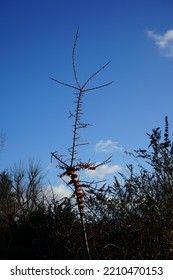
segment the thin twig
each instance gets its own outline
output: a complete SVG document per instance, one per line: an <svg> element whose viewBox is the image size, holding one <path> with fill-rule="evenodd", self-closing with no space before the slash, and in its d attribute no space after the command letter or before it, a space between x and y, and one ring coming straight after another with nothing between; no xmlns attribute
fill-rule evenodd
<svg viewBox="0 0 173 280"><path fill-rule="evenodd" d="M79 83L76 71L75 60L75 51L77 43L78 37L78 30L77 30L75 38L75 40L72 53L72 61L73 71L76 83L77 84L79 89L81 89L81 87Z"/></svg>
<svg viewBox="0 0 173 280"><path fill-rule="evenodd" d="M111 61L108 62L99 69L92 75L88 78L82 87L83 90L87 84L88 84L91 79L92 79L100 72L106 67L110 64Z"/></svg>
<svg viewBox="0 0 173 280"><path fill-rule="evenodd" d="M66 83L62 82L51 77L48 78L56 82L65 86L79 90L80 89L76 87Z"/></svg>
<svg viewBox="0 0 173 280"><path fill-rule="evenodd" d="M114 82L113 81L108 83L107 83L100 86L95 87L84 90L82 91L85 92L93 90L96 90L110 85Z"/></svg>
<svg viewBox="0 0 173 280"><path fill-rule="evenodd" d="M109 163L111 158L113 157L111 155L110 157L106 159L106 160L95 166L95 168L96 168L105 164Z"/></svg>
<svg viewBox="0 0 173 280"><path fill-rule="evenodd" d="M68 166L64 161L60 159L60 156L56 156L55 152L51 152L51 155L55 158L61 163L65 166L66 166L67 169L68 167Z"/></svg>

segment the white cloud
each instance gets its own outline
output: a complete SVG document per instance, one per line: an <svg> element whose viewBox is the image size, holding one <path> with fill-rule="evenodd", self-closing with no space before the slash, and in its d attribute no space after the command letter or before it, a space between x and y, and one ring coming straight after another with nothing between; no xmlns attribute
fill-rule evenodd
<svg viewBox="0 0 173 280"><path fill-rule="evenodd" d="M108 152L117 151L121 151L123 150L121 146L120 148L117 144L117 142L113 142L113 141L109 139L110 140L104 140L106 141L100 140L95 146L96 153L97 152Z"/></svg>
<svg viewBox="0 0 173 280"><path fill-rule="evenodd" d="M151 30L148 30L147 33L148 37L154 40L156 44L166 57L173 57L173 29L167 31L162 35L158 34Z"/></svg>
<svg viewBox="0 0 173 280"><path fill-rule="evenodd" d="M56 187L57 186L49 186L44 189L44 193L46 197L46 199L50 202L53 197L53 196L57 199L55 200L60 200L65 197L71 197L72 193L69 187L67 186L62 185L64 184L60 184L60 185Z"/></svg>
<svg viewBox="0 0 173 280"><path fill-rule="evenodd" d="M86 175L89 177L96 177L100 179L102 179L106 176L105 175L111 174L117 172L121 170L121 167L118 165L108 166L107 164L103 164L105 165L102 165L97 168L95 169L97 170L86 170Z"/></svg>

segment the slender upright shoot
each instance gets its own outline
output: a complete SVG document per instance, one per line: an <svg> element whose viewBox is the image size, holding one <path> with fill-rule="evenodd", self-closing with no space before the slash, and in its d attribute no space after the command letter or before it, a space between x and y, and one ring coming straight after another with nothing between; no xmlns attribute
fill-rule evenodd
<svg viewBox="0 0 173 280"><path fill-rule="evenodd" d="M110 61L105 64L100 68L85 81L83 85L80 84L77 73L76 66L75 57L75 53L79 34L77 30L74 43L72 51L72 65L75 83L75 85L69 84L50 77L50 79L64 86L69 87L76 90L75 94L76 96L75 101L76 107L74 113L70 113L70 115L74 120L73 126L72 143L71 147L68 149L69 153L69 157L68 161L64 160L62 156L57 154L57 152L52 152L51 154L58 162L57 168L64 170L64 172L58 176L61 178L66 175L70 178L68 183L65 183L74 187L74 192L76 196L76 199L79 211L80 217L84 238L87 255L89 259L91 258L88 241L86 229L85 225L86 223L84 218L86 214L84 210L85 202L84 200L85 194L83 189L90 188L91 182L83 183L79 178L78 172L81 170L95 170L99 166L109 162L110 157L101 163L97 165L89 161L87 162L83 162L76 157L78 152L78 147L89 143L80 143L80 135L79 130L87 127L90 125L87 123L83 123L81 119L82 113L83 113L82 108L84 94L89 91L97 90L107 86L113 82L111 82L91 88L87 88L88 83L105 68L109 65Z"/></svg>

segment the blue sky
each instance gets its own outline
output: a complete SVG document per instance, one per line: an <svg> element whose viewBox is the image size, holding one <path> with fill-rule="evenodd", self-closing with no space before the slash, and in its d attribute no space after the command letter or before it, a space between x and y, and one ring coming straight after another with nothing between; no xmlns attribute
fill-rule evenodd
<svg viewBox="0 0 173 280"><path fill-rule="evenodd" d="M79 153L83 160L89 160L99 162L112 155L112 161L96 174L87 174L100 179L115 175L118 170L123 171L126 163L133 162L133 159L123 154L123 150L132 151L139 148L146 148L148 144L146 133L159 126L164 127L164 116L168 115L171 133L173 129L173 112L172 108L173 100L173 4L172 0L106 0L89 0L85 1L73 0L0 0L0 32L1 36L0 53L0 89L1 95L0 126L7 134L6 143L0 155L0 166L1 170L8 168L19 162L34 158L40 161L43 169L47 174L46 179L51 181L53 185L58 185L57 177L56 162L51 163L50 153L55 150L62 154L67 154L67 149L71 146L72 126L72 120L68 118L69 112L74 110L74 90L62 86L50 80L49 76L67 83L75 84L72 70L71 55L76 31L79 26L79 38L76 50L77 73L81 83L108 61L111 60L111 64L90 83L90 87L114 81L109 87L100 90L86 93L83 106L83 120L93 125L83 131L82 135L90 144L84 148L80 148Z"/></svg>

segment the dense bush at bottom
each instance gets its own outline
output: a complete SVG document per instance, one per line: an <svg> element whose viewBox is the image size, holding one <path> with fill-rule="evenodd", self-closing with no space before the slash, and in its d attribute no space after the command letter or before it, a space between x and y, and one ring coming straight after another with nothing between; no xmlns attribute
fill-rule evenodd
<svg viewBox="0 0 173 280"><path fill-rule="evenodd" d="M120 174L121 180L114 176L114 183L110 186L106 185L89 189L88 192L91 195L86 196L86 227L91 257L93 259L173 259L173 145L169 138L168 122L166 117L164 134L162 138L160 128L153 129L152 133L148 134L150 142L147 150L140 149L134 152L133 156L144 163L145 167L140 164L137 168L127 164L128 174ZM1 172L0 177L0 259L86 259L87 257L85 250L84 240L77 209L74 204L74 198L59 201L53 196L52 201L48 201L42 193L42 184L40 172L38 166L30 165L26 173L21 169L16 170L13 174L5 171Z"/></svg>

